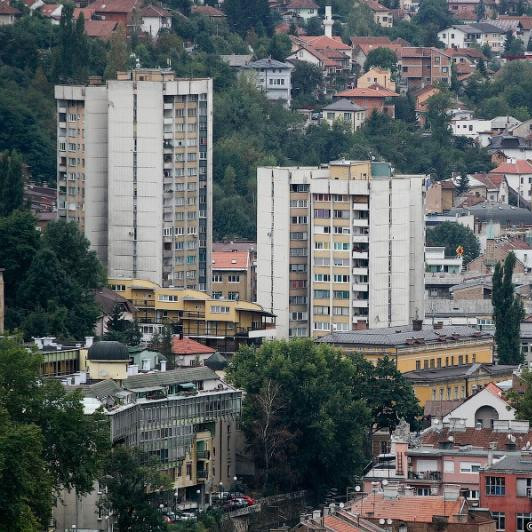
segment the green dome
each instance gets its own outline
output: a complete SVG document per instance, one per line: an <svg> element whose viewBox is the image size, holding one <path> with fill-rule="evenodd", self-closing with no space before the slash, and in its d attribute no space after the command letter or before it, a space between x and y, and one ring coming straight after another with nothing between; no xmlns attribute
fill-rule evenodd
<svg viewBox="0 0 532 532"><path fill-rule="evenodd" d="M223 370L228 365L228 361L223 355L218 352L214 352L205 362L205 366L214 371Z"/></svg>
<svg viewBox="0 0 532 532"><path fill-rule="evenodd" d="M128 361L130 357L127 346L117 341L101 341L93 344L88 351L88 360L99 361Z"/></svg>

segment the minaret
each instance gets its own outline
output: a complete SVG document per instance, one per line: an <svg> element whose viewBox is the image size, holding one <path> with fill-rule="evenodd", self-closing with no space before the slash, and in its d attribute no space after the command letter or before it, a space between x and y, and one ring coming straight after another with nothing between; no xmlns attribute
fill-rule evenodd
<svg viewBox="0 0 532 532"><path fill-rule="evenodd" d="M324 33L326 37L332 38L332 30L334 22L333 23L332 14L332 10L331 6L325 6L325 17L323 22L324 28Z"/></svg>

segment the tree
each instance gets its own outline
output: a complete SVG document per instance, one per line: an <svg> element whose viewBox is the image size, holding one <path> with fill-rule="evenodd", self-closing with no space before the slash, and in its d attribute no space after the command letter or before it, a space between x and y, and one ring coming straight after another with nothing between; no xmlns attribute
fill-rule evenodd
<svg viewBox="0 0 532 532"><path fill-rule="evenodd" d="M121 304L115 304L106 324L106 331L104 335L104 339L107 340L119 341L128 345L139 345L141 338L141 334L137 322L124 319L122 308Z"/></svg>
<svg viewBox="0 0 532 532"><path fill-rule="evenodd" d="M466 173L462 172L459 176L458 178L457 187L457 191L458 195L466 193L469 189L469 179Z"/></svg>
<svg viewBox="0 0 532 532"><path fill-rule="evenodd" d="M125 31L121 25L112 35L110 41L110 47L107 56L106 66L104 74L105 79L115 79L117 71L122 71L126 69L128 58Z"/></svg>
<svg viewBox="0 0 532 532"><path fill-rule="evenodd" d="M120 446L113 449L108 456L103 467L104 473L99 483L106 488L100 506L105 510L113 513L114 524L119 532L154 532L166 530L166 526L162 519L162 515L154 502L158 491L169 488L169 481L149 461L147 456L137 450Z"/></svg>
<svg viewBox="0 0 532 532"><path fill-rule="evenodd" d="M323 84L323 76L320 68L316 65L302 61L295 61L292 73L292 98L296 100L298 105L315 104L318 93Z"/></svg>
<svg viewBox="0 0 532 532"><path fill-rule="evenodd" d="M524 54L524 47L522 41L514 36L512 30L508 30L505 35L504 55L509 56L516 56Z"/></svg>
<svg viewBox="0 0 532 532"><path fill-rule="evenodd" d="M308 19L305 26L306 31L307 35L311 35L312 36L317 35L321 35L323 32L321 19L318 17L313 17L309 19Z"/></svg>
<svg viewBox="0 0 532 532"><path fill-rule="evenodd" d="M475 10L475 11L477 22L485 19L486 14L486 10L485 5L483 0L480 0L480 1Z"/></svg>
<svg viewBox="0 0 532 532"><path fill-rule="evenodd" d="M354 391L355 367L351 360L326 344L317 344L309 339L308 340L274 341L263 344L260 348L242 347L233 358L229 371L229 377L235 385L244 389L246 393L243 409L243 427L263 477L272 489L288 489L298 487L344 486L350 483L365 461L363 442L370 423L369 411L364 402L356 397Z"/></svg>
<svg viewBox="0 0 532 532"><path fill-rule="evenodd" d="M172 342L173 336L171 326L165 323L162 330L161 345L160 349L162 354L175 365L175 357L173 353L172 346Z"/></svg>
<svg viewBox="0 0 532 532"><path fill-rule="evenodd" d="M368 53L364 67L364 70L367 72L371 67L376 66L395 72L397 67L397 57L394 51L387 48L375 48Z"/></svg>
<svg viewBox="0 0 532 532"><path fill-rule="evenodd" d="M274 59L280 61L284 61L291 53L292 43L289 36L285 34L281 33L282 34L275 34L270 41L269 51L269 55Z"/></svg>
<svg viewBox="0 0 532 532"><path fill-rule="evenodd" d="M449 127L450 122L450 118L447 112L450 106L451 100L449 91L445 90L441 90L428 99L427 108L426 119L431 131L433 139L442 146L449 145L452 137Z"/></svg>
<svg viewBox="0 0 532 532"><path fill-rule="evenodd" d="M500 262L496 264L492 279L492 294L493 316L495 324L495 341L497 349L497 359L500 364L520 364L523 360L520 338L520 324L525 315L522 302L518 296L514 294L514 287L512 279L516 261L515 253L510 252L506 257L502 266Z"/></svg>
<svg viewBox="0 0 532 532"><path fill-rule="evenodd" d="M243 37L251 30L255 30L260 37L262 34L271 35L273 32L273 21L269 5L267 0L228 0L223 2L223 8L230 26L234 31Z"/></svg>
<svg viewBox="0 0 532 532"><path fill-rule="evenodd" d="M438 246L445 247L445 252L447 256L456 256L456 250L460 245L464 250L464 264L467 264L478 256L480 252L480 248L479 241L471 230L467 227L454 222L445 222L431 229L427 230L426 239L428 246Z"/></svg>
<svg viewBox="0 0 532 532"><path fill-rule="evenodd" d="M0 154L0 216L7 216L12 212L22 207L23 203L23 198L24 188L22 172L22 156L14 150Z"/></svg>
<svg viewBox="0 0 532 532"><path fill-rule="evenodd" d="M516 409L516 418L519 420L529 420L532 424L532 372L525 368L521 373L519 377L524 390L522 394L521 394L512 389L508 394L508 398L512 407Z"/></svg>

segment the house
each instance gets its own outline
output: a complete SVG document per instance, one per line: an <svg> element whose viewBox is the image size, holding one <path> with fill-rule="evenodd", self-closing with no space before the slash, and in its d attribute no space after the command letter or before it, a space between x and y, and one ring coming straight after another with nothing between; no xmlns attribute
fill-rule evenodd
<svg viewBox="0 0 532 532"><path fill-rule="evenodd" d="M456 187L452 180L445 180L432 183L426 192L425 203L425 212L430 213L441 213L447 211L453 207L456 194Z"/></svg>
<svg viewBox="0 0 532 532"><path fill-rule="evenodd" d="M484 254L471 261L467 266L468 272L474 272L486 274L492 273L495 266L498 262L503 262L508 254L513 251L516 255L516 262L514 270L515 273L524 273L528 271L527 265L519 259L519 251L523 250L523 260L526 249L527 261L532 255L532 250L529 245L521 239L511 239L503 238L499 239L489 238L486 241L486 246Z"/></svg>
<svg viewBox="0 0 532 532"><path fill-rule="evenodd" d="M429 85L434 86L439 83L450 85L451 71L451 58L442 50L432 47L407 47L403 46L397 50L399 73L399 85L402 92L424 88Z"/></svg>
<svg viewBox="0 0 532 532"><path fill-rule="evenodd" d="M345 68L350 69L352 53L351 47L343 42L340 37L334 36L335 37L325 35L315 36L299 35L297 36L291 36L292 44L292 51L295 51L302 46L309 47L327 57L332 53L331 57L346 57L342 62Z"/></svg>
<svg viewBox="0 0 532 532"><path fill-rule="evenodd" d="M254 301L253 286L254 282L253 275L253 270L254 266L252 261L251 254L245 250L240 251L213 251L211 256L212 258L212 295L214 299L218 299Z"/></svg>
<svg viewBox="0 0 532 532"><path fill-rule="evenodd" d="M426 115L428 107L428 103L431 97L434 96L440 92L440 89L431 85L428 85L420 89L412 91L412 93L415 99L415 107L416 117L418 121L421 125L424 125L426 121Z"/></svg>
<svg viewBox="0 0 532 532"><path fill-rule="evenodd" d="M468 138L477 142L483 147L485 147L489 144L489 140L492 134L492 121L488 120L468 118L452 118L450 122L452 133L454 135Z"/></svg>
<svg viewBox="0 0 532 532"><path fill-rule="evenodd" d="M229 54L227 55L220 55L220 59L231 67L232 70L238 71L242 70L245 66L251 62L253 58L253 54Z"/></svg>
<svg viewBox="0 0 532 532"><path fill-rule="evenodd" d="M508 133L514 136L529 140L532 139L532 118L521 123L515 125L508 128Z"/></svg>
<svg viewBox="0 0 532 532"><path fill-rule="evenodd" d="M495 117L491 120L491 126L493 134L501 134L506 132L510 130L520 124L521 122L512 116L508 115L499 116Z"/></svg>
<svg viewBox="0 0 532 532"><path fill-rule="evenodd" d="M368 88L376 84L384 88L395 92L396 86L389 69L385 69L377 66L374 66L366 72L358 77L357 82L357 88Z"/></svg>
<svg viewBox="0 0 532 532"><path fill-rule="evenodd" d="M8 0L4 0L0 2L0 26L7 25L11 25L15 23L17 17L21 15L20 10L11 6Z"/></svg>
<svg viewBox="0 0 532 532"><path fill-rule="evenodd" d="M208 17L211 21L215 21L224 20L226 16L222 10L210 5L193 5L190 11L194 14L197 14Z"/></svg>
<svg viewBox="0 0 532 532"><path fill-rule="evenodd" d="M472 364L485 364L489 365L493 363L493 338L491 333L474 329L466 326L457 326L423 325L417 320L410 326L357 330L346 332L337 332L321 337L316 341L327 343L341 349L345 354L360 353L369 361L375 364L378 359L388 356L396 361L396 368L403 373L422 369L453 368L468 368Z"/></svg>
<svg viewBox="0 0 532 532"><path fill-rule="evenodd" d="M167 30L171 29L171 13L163 8L154 4L150 4L141 9L142 24L141 28L143 32L149 33L152 38L156 38L161 30Z"/></svg>
<svg viewBox="0 0 532 532"><path fill-rule="evenodd" d="M319 6L312 0L290 0L288 4L285 7L285 13L296 17L301 19L305 22L312 18L320 16L318 15Z"/></svg>
<svg viewBox="0 0 532 532"><path fill-rule="evenodd" d="M99 20L94 20L90 19L85 21L85 32L88 37L102 39L100 40L109 41L113 34L119 28L119 23L115 21Z"/></svg>
<svg viewBox="0 0 532 532"><path fill-rule="evenodd" d="M96 15L103 18L103 20L117 22L127 29L137 29L141 24L141 18L135 15L140 15L140 0L97 0L90 5L94 10Z"/></svg>
<svg viewBox="0 0 532 532"><path fill-rule="evenodd" d="M319 51L310 45L304 43L285 59L295 65L297 60L313 64L321 69L325 78L331 78L340 73L350 74L351 68L350 57L345 53L336 49L326 48Z"/></svg>
<svg viewBox="0 0 532 532"><path fill-rule="evenodd" d="M133 322L134 318L134 315L137 310L131 302L117 293L107 287L103 287L94 292L94 300L101 312L97 319L94 332L96 336L102 337L107 331L107 325L110 318L114 310L117 305L122 314L121 319Z"/></svg>
<svg viewBox="0 0 532 532"><path fill-rule="evenodd" d="M510 159L509 161L501 164L488 173L494 179L505 179L509 187L518 194L518 205L522 197L528 204L532 201L532 163L527 160L518 160Z"/></svg>
<svg viewBox="0 0 532 532"><path fill-rule="evenodd" d="M465 64L477 66L480 60L487 60L483 53L479 49L475 48L445 48L445 53L451 57L452 61L455 65Z"/></svg>
<svg viewBox="0 0 532 532"><path fill-rule="evenodd" d="M532 139L524 138L506 134L491 136L487 147L488 151L492 156L492 160L500 164L506 159L523 160L532 160Z"/></svg>
<svg viewBox="0 0 532 532"><path fill-rule="evenodd" d="M460 283L450 287L449 292L453 301L490 300L491 302L492 292L492 281L491 276L487 275L488 276L481 275L481 276L465 279Z"/></svg>
<svg viewBox="0 0 532 532"><path fill-rule="evenodd" d="M148 349L144 349L140 347L129 348L129 352L131 364L129 368L130 370L130 375L134 371L144 372L157 371L166 371L167 365L167 358L159 352Z"/></svg>
<svg viewBox="0 0 532 532"><path fill-rule="evenodd" d="M521 40L526 50L531 36L532 28L532 17L524 15L523 16L511 15L499 15L495 21L492 21L492 23L506 30L510 29L515 36ZM502 26L501 23L510 23L509 27Z"/></svg>
<svg viewBox="0 0 532 532"><path fill-rule="evenodd" d="M322 109L322 119L331 126L336 122L341 122L349 126L354 131L360 129L366 117L366 109L353 103L347 99L340 99L327 106Z"/></svg>
<svg viewBox="0 0 532 532"><path fill-rule="evenodd" d="M209 357L216 352L216 350L187 337L182 337L174 335L172 338L172 351L175 366L203 366Z"/></svg>
<svg viewBox="0 0 532 532"><path fill-rule="evenodd" d="M247 64L243 69L249 72L252 76L258 88L263 91L269 100L280 101L290 108L291 98L291 72L294 68L292 64L280 62L271 58L264 58Z"/></svg>
<svg viewBox="0 0 532 532"><path fill-rule="evenodd" d="M451 257L445 257L445 247L439 247L425 246L425 271L429 273L444 273L457 274L461 273L463 264L463 257L459 256Z"/></svg>
<svg viewBox="0 0 532 532"><path fill-rule="evenodd" d="M448 0L448 9L451 14L458 20L465 22L476 22L478 17L477 16L478 7L482 0Z"/></svg>
<svg viewBox="0 0 532 532"><path fill-rule="evenodd" d="M390 103L390 99L400 96L395 92L377 85L373 85L367 88L357 88L344 90L334 95L335 99L347 99L358 106L366 109L367 117L374 111L387 114L393 118L395 115L395 108L394 104Z"/></svg>
<svg viewBox="0 0 532 532"><path fill-rule="evenodd" d="M473 174L470 179L470 191L474 190L475 191L484 185L485 189L484 196L487 201L495 203L508 204L509 200L510 192L508 188L509 184L508 181L503 174L497 174L490 171L488 174Z"/></svg>
<svg viewBox="0 0 532 532"><path fill-rule="evenodd" d="M396 53L399 48L404 45L396 41L391 42L389 38L384 36L372 37L355 37L351 37L352 53L352 63L357 66L360 71L363 71L368 55L371 51L377 48L384 48L389 49Z"/></svg>
<svg viewBox="0 0 532 532"><path fill-rule="evenodd" d="M469 48L472 44L476 44L480 46L488 45L494 53L500 53L504 51L505 36L505 32L496 26L488 22L480 22L471 24L453 25L438 32L438 39L448 48Z"/></svg>
<svg viewBox="0 0 532 532"><path fill-rule="evenodd" d="M52 24L58 25L60 20L63 6L62 4L44 4L40 7L39 12L42 16L50 19Z"/></svg>
<svg viewBox="0 0 532 532"><path fill-rule="evenodd" d="M378 25L385 28L389 28L393 27L393 13L391 9L382 5L378 1L374 0L365 0L364 2L372 12L373 16L374 22Z"/></svg>
<svg viewBox="0 0 532 532"><path fill-rule="evenodd" d="M488 465L480 471L480 505L490 509L493 517L496 521L498 530L504 530L508 532L522 532L528 530L532 521L532 454L529 441L526 446L522 447L515 442L515 438L508 440L510 446L521 451L517 454L510 452L501 459Z"/></svg>

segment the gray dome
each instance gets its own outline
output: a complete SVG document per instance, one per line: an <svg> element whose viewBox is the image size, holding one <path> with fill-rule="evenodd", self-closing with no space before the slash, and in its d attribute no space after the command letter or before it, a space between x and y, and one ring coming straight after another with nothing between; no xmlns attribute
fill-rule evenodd
<svg viewBox="0 0 532 532"><path fill-rule="evenodd" d="M88 351L88 360L101 361L129 361L129 354L127 346L117 341L101 341L93 344Z"/></svg>
<svg viewBox="0 0 532 532"><path fill-rule="evenodd" d="M219 371L224 369L228 365L228 361L223 355L218 352L214 352L205 362L205 366L214 371Z"/></svg>
<svg viewBox="0 0 532 532"><path fill-rule="evenodd" d="M510 205L490 204L482 204L469 207L452 209L447 213L450 215L474 215L476 220L480 222L497 222L504 226L527 226L532 225L532 213L528 209L515 207Z"/></svg>

